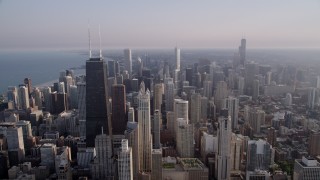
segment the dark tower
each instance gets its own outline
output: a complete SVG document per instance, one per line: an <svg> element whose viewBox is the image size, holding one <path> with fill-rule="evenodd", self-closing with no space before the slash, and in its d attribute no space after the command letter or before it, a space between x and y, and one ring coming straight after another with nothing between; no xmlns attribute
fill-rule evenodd
<svg viewBox="0 0 320 180"><path fill-rule="evenodd" d="M100 54L100 58L91 58L86 61L86 141L87 147L94 147L96 135L100 134L101 130L101 126L106 132L106 134L109 134L108 117L107 103L108 99L107 84L106 69L106 65Z"/></svg>
<svg viewBox="0 0 320 180"><path fill-rule="evenodd" d="M244 65L243 66L245 65L246 57L246 39L241 39L241 45L239 47L240 60L240 64Z"/></svg>
<svg viewBox="0 0 320 180"><path fill-rule="evenodd" d="M27 87L28 91L29 99L31 96L31 94L33 90L32 89L32 82L30 78L25 78L24 81L25 86Z"/></svg>
<svg viewBox="0 0 320 180"><path fill-rule="evenodd" d="M116 84L112 86L112 131L113 135L117 135L124 134L124 130L125 131L127 126L126 109L126 95L125 86L121 84Z"/></svg>

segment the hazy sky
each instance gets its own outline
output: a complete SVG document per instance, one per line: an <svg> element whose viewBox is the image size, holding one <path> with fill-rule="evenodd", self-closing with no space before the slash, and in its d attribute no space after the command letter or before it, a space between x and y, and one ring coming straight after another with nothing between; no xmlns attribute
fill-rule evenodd
<svg viewBox="0 0 320 180"><path fill-rule="evenodd" d="M284 47L320 47L320 0L229 0L117 0L57 0L53 1L47 0L0 0L0 49L25 48L85 48L88 44L87 25L90 20L93 47L98 47L98 27L101 23L102 45L109 48L122 48L126 47L135 48L143 47L160 48L171 48L177 44L183 48L237 48L242 37L246 36L248 48L269 47L273 48Z"/></svg>

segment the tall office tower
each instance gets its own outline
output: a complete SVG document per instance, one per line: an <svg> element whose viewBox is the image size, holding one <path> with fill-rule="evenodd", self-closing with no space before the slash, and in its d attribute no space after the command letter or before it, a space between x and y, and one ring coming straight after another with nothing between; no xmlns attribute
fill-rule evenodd
<svg viewBox="0 0 320 180"><path fill-rule="evenodd" d="M67 95L64 93L60 93L55 92L51 93L51 101L52 105L51 103L52 108L50 112L50 113L54 114L58 114L64 111L68 110L68 106Z"/></svg>
<svg viewBox="0 0 320 180"><path fill-rule="evenodd" d="M175 47L175 62L176 60L175 65L175 69L180 70L180 49L177 47Z"/></svg>
<svg viewBox="0 0 320 180"><path fill-rule="evenodd" d="M208 107L209 105L208 110L208 117L212 120L216 119L216 105L214 104L214 100L211 98L209 101Z"/></svg>
<svg viewBox="0 0 320 180"><path fill-rule="evenodd" d="M208 106L209 102L207 97L201 97L201 112L200 116L201 122L207 123L205 122L207 122L208 114Z"/></svg>
<svg viewBox="0 0 320 180"><path fill-rule="evenodd" d="M19 105L18 91L17 87L13 86L9 86L8 89L7 94L8 102L13 102L15 109L18 109Z"/></svg>
<svg viewBox="0 0 320 180"><path fill-rule="evenodd" d="M320 163L318 160L311 157L304 157L303 155L302 159L296 159L295 162L294 166L293 179L296 180L314 180L319 179L320 175Z"/></svg>
<svg viewBox="0 0 320 180"><path fill-rule="evenodd" d="M191 117L190 119L192 124L196 124L196 123L200 122L201 108L201 95L197 93L191 95L190 106L190 117Z"/></svg>
<svg viewBox="0 0 320 180"><path fill-rule="evenodd" d="M135 122L135 118L134 109L133 107L129 107L128 112L128 122Z"/></svg>
<svg viewBox="0 0 320 180"><path fill-rule="evenodd" d="M172 138L173 136L174 138L175 128L174 130L175 126L175 118L174 120L175 113L171 111L167 111L169 112L166 112L167 124L167 128Z"/></svg>
<svg viewBox="0 0 320 180"><path fill-rule="evenodd" d="M25 151L23 139L23 132L21 127L8 127L6 131L7 133L6 137L7 137L8 152L9 158L10 166L16 165L16 166L24 160L25 155Z"/></svg>
<svg viewBox="0 0 320 180"><path fill-rule="evenodd" d="M219 125L218 134L218 145L219 143L218 151L217 164L216 173L217 179L222 180L229 180L230 178L231 162L230 164L231 159L230 154L231 150L230 146L231 142L231 118L228 114L228 110L224 109L222 109L220 114L223 115L218 118Z"/></svg>
<svg viewBox="0 0 320 180"><path fill-rule="evenodd" d="M112 86L112 131L113 135L119 135L124 134L124 132L126 129L127 124L126 113L126 97L125 86L121 84L117 84Z"/></svg>
<svg viewBox="0 0 320 180"><path fill-rule="evenodd" d="M123 139L121 143L121 150L118 154L118 174L119 180L133 180L133 164L132 151L131 147L128 147L128 141L127 139Z"/></svg>
<svg viewBox="0 0 320 180"><path fill-rule="evenodd" d="M275 146L276 143L277 133L276 129L274 127L270 127L269 129L268 127L267 137L267 141L270 145Z"/></svg>
<svg viewBox="0 0 320 180"><path fill-rule="evenodd" d="M80 137L86 138L86 84L82 82L81 82L77 84L77 90L78 96L77 94L78 100L78 109L79 115L78 113L79 123L79 132Z"/></svg>
<svg viewBox="0 0 320 180"><path fill-rule="evenodd" d="M317 157L316 156L320 155L320 132L314 131L312 131L310 135L308 145L309 143L308 152L311 156Z"/></svg>
<svg viewBox="0 0 320 180"><path fill-rule="evenodd" d="M230 162L231 166L231 171L238 171L239 173L240 169L241 159L242 153L241 155L242 151L243 147L242 148L243 140L236 134L232 133L231 142L231 152L230 157L231 155Z"/></svg>
<svg viewBox="0 0 320 180"><path fill-rule="evenodd" d="M125 68L128 72L129 76L131 77L132 73L132 58L131 49L124 49L124 60Z"/></svg>
<svg viewBox="0 0 320 180"><path fill-rule="evenodd" d="M86 142L88 147L94 147L94 140L96 136L100 131L101 127L106 130L106 134L110 133L108 123L110 119L109 119L108 115L109 111L107 86L106 68L104 60L100 57L98 58L91 58L86 61Z"/></svg>
<svg viewBox="0 0 320 180"><path fill-rule="evenodd" d="M204 81L203 88L204 86L204 91L203 96L208 97L206 98L211 99L212 95L212 90L213 86L212 85L212 81Z"/></svg>
<svg viewBox="0 0 320 180"><path fill-rule="evenodd" d="M43 96L45 108L45 110L51 112L52 110L51 94L51 88L49 87L44 87L43 90Z"/></svg>
<svg viewBox="0 0 320 180"><path fill-rule="evenodd" d="M243 65L245 65L246 57L246 39L241 39L241 45L239 47L240 61L241 65L245 66Z"/></svg>
<svg viewBox="0 0 320 180"><path fill-rule="evenodd" d="M152 168L151 165L152 161L151 156L152 143L151 130L150 107L150 93L149 89L145 90L145 86L143 81L140 85L140 90L138 96L138 114L139 136L139 151L140 169L139 167L140 172L151 172Z"/></svg>
<svg viewBox="0 0 320 180"><path fill-rule="evenodd" d="M246 62L245 73L245 94L251 96L253 95L253 86L256 75L258 75L259 71L259 67L257 63L253 62L248 62L247 64Z"/></svg>
<svg viewBox="0 0 320 180"><path fill-rule="evenodd" d="M69 98L68 102L69 102L70 109L78 109L78 87L75 85L70 85L69 88Z"/></svg>
<svg viewBox="0 0 320 180"><path fill-rule="evenodd" d="M270 85L271 84L272 76L272 72L271 71L267 72L267 73L265 77L266 78L265 83L266 85Z"/></svg>
<svg viewBox="0 0 320 180"><path fill-rule="evenodd" d="M137 179L139 170L140 169L139 152L140 152L139 149L139 129L138 122L128 122L127 126L127 130L125 133L125 138L128 139L128 143L132 150L133 168L133 179Z"/></svg>
<svg viewBox="0 0 320 180"><path fill-rule="evenodd" d="M161 111L162 99L163 91L164 93L163 84L161 83L159 84L155 84L154 87L153 104L154 102L154 110L158 110Z"/></svg>
<svg viewBox="0 0 320 180"><path fill-rule="evenodd" d="M70 91L69 90L71 85L74 85L74 81L72 77L68 75L64 77L63 76L63 81L65 89L65 93L69 94Z"/></svg>
<svg viewBox="0 0 320 180"><path fill-rule="evenodd" d="M232 69L228 69L228 78L227 76L228 87L231 89L235 89L235 86L236 82L235 84L236 75L235 71Z"/></svg>
<svg viewBox="0 0 320 180"><path fill-rule="evenodd" d="M109 60L108 63L108 77L115 77L116 73L115 72L115 61L113 60Z"/></svg>
<svg viewBox="0 0 320 180"><path fill-rule="evenodd" d="M270 165L273 163L274 159L274 151L271 145L265 141L261 139L257 140L250 140L248 141L247 154L247 171L253 171L257 169L262 170L268 170Z"/></svg>
<svg viewBox="0 0 320 180"><path fill-rule="evenodd" d="M183 158L187 158L194 157L194 125L192 124L188 124L188 120L183 118L177 118L176 121L177 126L176 137L176 149L179 155L179 157Z"/></svg>
<svg viewBox="0 0 320 180"><path fill-rule="evenodd" d="M19 89L19 94L18 92L19 98L19 109L24 109L24 110L29 108L30 107L29 100L28 89L24 86L20 86Z"/></svg>
<svg viewBox="0 0 320 180"><path fill-rule="evenodd" d="M135 78L134 77L131 81L131 87L132 91L137 92L139 91L139 80Z"/></svg>
<svg viewBox="0 0 320 180"><path fill-rule="evenodd" d="M188 101L181 99L174 99L174 111L175 115L174 116L175 122L177 118L182 118L187 121L188 124L189 122L189 116L188 112L189 110L188 105Z"/></svg>
<svg viewBox="0 0 320 180"><path fill-rule="evenodd" d="M171 78L165 79L165 83L164 81L165 86L164 91L165 95L165 99L166 103L165 102L166 111L173 111L173 107L174 93L174 86L173 79Z"/></svg>
<svg viewBox="0 0 320 180"><path fill-rule="evenodd" d="M239 102L238 98L233 97L229 96L229 97L224 99L222 102L222 108L227 109L228 109L229 114L231 117L231 124L232 130L234 130L238 129L238 118L239 106Z"/></svg>
<svg viewBox="0 0 320 180"><path fill-rule="evenodd" d="M53 172L55 168L55 158L57 154L57 148L55 144L47 143L45 143L40 147L41 163L42 166L47 166L50 170L50 172Z"/></svg>
<svg viewBox="0 0 320 180"><path fill-rule="evenodd" d="M33 136L32 135L32 132L31 125L30 121L21 120L17 122L16 123L16 127L20 127L22 128L23 140L25 146L28 138L29 137Z"/></svg>
<svg viewBox="0 0 320 180"><path fill-rule="evenodd" d="M161 180L162 178L162 149L153 149L152 152L152 168L151 179L154 180Z"/></svg>
<svg viewBox="0 0 320 180"><path fill-rule="evenodd" d="M250 125L253 129L255 133L260 134L261 132L261 126L265 124L265 112L263 110L255 109L251 109L249 113L249 123Z"/></svg>
<svg viewBox="0 0 320 180"><path fill-rule="evenodd" d="M253 83L253 92L252 96L254 100L258 100L257 99L259 96L259 80L254 80Z"/></svg>
<svg viewBox="0 0 320 180"><path fill-rule="evenodd" d="M116 76L116 84L123 84L123 75L119 74Z"/></svg>
<svg viewBox="0 0 320 180"><path fill-rule="evenodd" d="M58 87L58 93L66 93L66 90L64 82L59 82Z"/></svg>
<svg viewBox="0 0 320 180"><path fill-rule="evenodd" d="M112 179L115 174L114 173L115 168L113 164L112 153L112 144L110 136L104 134L103 129L102 127L102 132L101 134L96 136L95 141L95 147L97 155L96 156L92 164L91 171L91 173L93 177L93 179Z"/></svg>
<svg viewBox="0 0 320 180"><path fill-rule="evenodd" d="M308 94L308 108L313 109L314 109L315 105L316 105L317 95L318 94L317 89L312 87L312 88L309 89Z"/></svg>
<svg viewBox="0 0 320 180"><path fill-rule="evenodd" d="M185 80L188 81L190 86L194 85L193 84L192 80L193 78L193 69L191 68L186 68L185 71Z"/></svg>
<svg viewBox="0 0 320 180"><path fill-rule="evenodd" d="M179 89L180 88L181 76L180 70L176 69L174 71L174 79L175 89Z"/></svg>
<svg viewBox="0 0 320 180"><path fill-rule="evenodd" d="M39 88L35 87L37 88L34 88L33 94L35 101L35 105L39 107L37 108L40 110L42 110L42 93Z"/></svg>
<svg viewBox="0 0 320 180"><path fill-rule="evenodd" d="M160 132L162 124L161 113L159 110L155 110L153 119L152 124L152 129L151 127L152 131L153 145L153 149L159 149L161 148L160 139Z"/></svg>
<svg viewBox="0 0 320 180"><path fill-rule="evenodd" d="M225 81L219 81L217 84L216 89L214 94L214 98L215 104L219 110L220 108L221 110L221 104L222 100L228 96L228 92L227 85Z"/></svg>
<svg viewBox="0 0 320 180"><path fill-rule="evenodd" d="M33 91L32 88L32 82L30 78L25 78L24 81L24 83L27 89L28 95L29 99L30 98Z"/></svg>
<svg viewBox="0 0 320 180"><path fill-rule="evenodd" d="M244 89L245 81L244 77L241 77L241 75L238 79L238 93L239 95L243 95L244 93Z"/></svg>

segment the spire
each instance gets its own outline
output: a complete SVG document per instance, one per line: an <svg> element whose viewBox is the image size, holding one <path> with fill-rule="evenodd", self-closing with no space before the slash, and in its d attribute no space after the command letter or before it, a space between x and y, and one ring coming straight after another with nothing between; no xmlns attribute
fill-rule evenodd
<svg viewBox="0 0 320 180"><path fill-rule="evenodd" d="M91 45L91 41L90 32L90 28L89 19L88 22L88 31L89 45L89 56L90 60L92 58Z"/></svg>
<svg viewBox="0 0 320 180"><path fill-rule="evenodd" d="M99 52L100 55L100 58L102 58L101 44L101 36L100 27L100 23L99 26L99 39L100 45L99 46L100 52L99 50L100 54Z"/></svg>

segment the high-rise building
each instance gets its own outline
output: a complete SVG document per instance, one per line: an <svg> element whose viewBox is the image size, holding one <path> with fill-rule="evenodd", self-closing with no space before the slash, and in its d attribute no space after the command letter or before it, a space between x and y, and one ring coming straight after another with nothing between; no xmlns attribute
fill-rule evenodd
<svg viewBox="0 0 320 180"><path fill-rule="evenodd" d="M241 39L241 45L239 47L240 61L241 65L245 66L243 65L245 65L246 57L246 39Z"/></svg>
<svg viewBox="0 0 320 180"><path fill-rule="evenodd" d="M77 84L78 96L77 94L78 100L78 109L79 115L78 113L79 121L79 132L80 137L86 138L86 84L82 82Z"/></svg>
<svg viewBox="0 0 320 180"><path fill-rule="evenodd" d="M95 147L97 155L96 156L91 166L91 172L94 180L95 179L112 179L114 176L115 165L111 164L113 163L112 154L112 144L110 136L104 134L103 129L101 134L96 136L95 141Z"/></svg>
<svg viewBox="0 0 320 180"><path fill-rule="evenodd" d="M28 109L30 107L29 100L28 90L27 87L23 86L20 86L19 89L19 94L18 92L19 98L19 109Z"/></svg>
<svg viewBox="0 0 320 180"><path fill-rule="evenodd" d="M132 58L131 49L125 49L124 52L124 60L125 68L128 72L129 76L133 75L132 74Z"/></svg>
<svg viewBox="0 0 320 180"><path fill-rule="evenodd" d="M255 171L256 169L263 170L268 170L269 166L273 163L274 159L274 151L271 145L267 142L261 139L257 140L250 140L248 141L247 154L247 171Z"/></svg>
<svg viewBox="0 0 320 180"><path fill-rule="evenodd" d="M33 94L35 101L35 105L39 108L37 109L42 110L42 93L39 88L35 87L37 88L34 88L34 90Z"/></svg>
<svg viewBox="0 0 320 180"><path fill-rule="evenodd" d="M230 155L231 149L230 145L231 143L231 118L228 114L228 111L225 109L222 110L221 111L221 115L223 115L218 118L219 125L218 134L218 145L219 145L218 149L217 164L216 173L217 179L222 180L228 180L230 177L231 163L231 159Z"/></svg>
<svg viewBox="0 0 320 180"><path fill-rule="evenodd" d="M201 110L201 95L197 93L191 95L190 106L190 117L191 117L190 119L192 124L194 124L200 122Z"/></svg>
<svg viewBox="0 0 320 180"><path fill-rule="evenodd" d="M13 102L15 110L16 109L20 108L19 107L19 104L18 91L17 87L13 86L12 86L8 87L7 95L8 101L9 102Z"/></svg>
<svg viewBox="0 0 320 180"><path fill-rule="evenodd" d="M317 88L310 88L308 92L308 108L313 109L314 109L314 106L315 108L317 98L318 92Z"/></svg>
<svg viewBox="0 0 320 180"><path fill-rule="evenodd" d="M152 166L151 179L154 180L161 180L162 178L162 149L153 149L152 152Z"/></svg>
<svg viewBox="0 0 320 180"><path fill-rule="evenodd" d="M128 122L135 122L135 118L134 109L135 108L131 107L128 109Z"/></svg>
<svg viewBox="0 0 320 180"><path fill-rule="evenodd" d="M226 98L222 101L222 108L228 109L229 114L231 117L231 121L232 125L231 123L232 130L234 130L238 128L238 120L239 104L239 100L237 98L229 96L230 97Z"/></svg>
<svg viewBox="0 0 320 180"><path fill-rule="evenodd" d="M261 125L264 125L265 123L265 112L263 110L257 109L251 109L249 113L249 123L250 125L253 129L255 133L260 134L261 132Z"/></svg>
<svg viewBox="0 0 320 180"><path fill-rule="evenodd" d="M115 70L116 72L115 65L115 61L113 60L109 60L108 63L108 77L115 77L116 73Z"/></svg>
<svg viewBox="0 0 320 180"><path fill-rule="evenodd" d="M31 97L32 91L33 93L32 86L32 82L30 78L25 78L24 81L24 83L27 89L28 94L28 98Z"/></svg>
<svg viewBox="0 0 320 180"><path fill-rule="evenodd" d="M154 110L160 110L161 112L162 99L162 95L164 91L163 88L163 84L161 83L157 84L155 84L154 87L153 104L154 102Z"/></svg>
<svg viewBox="0 0 320 180"><path fill-rule="evenodd" d="M43 96L45 108L45 110L51 112L52 110L51 94L51 89L50 87L47 87L43 88Z"/></svg>
<svg viewBox="0 0 320 180"><path fill-rule="evenodd" d="M294 168L293 179L298 180L314 180L319 179L320 175L320 165L319 161L313 158L309 157L304 157L303 155L302 159L296 159L295 161Z"/></svg>
<svg viewBox="0 0 320 180"><path fill-rule="evenodd" d="M212 97L212 89L213 85L212 87L212 81L204 81L203 85L204 87L204 91L203 95L209 99Z"/></svg>
<svg viewBox="0 0 320 180"><path fill-rule="evenodd" d="M259 73L259 67L257 63L253 62L248 62L247 64L246 62L245 73L245 94L251 96L253 95L254 82L256 75L260 74Z"/></svg>
<svg viewBox="0 0 320 180"><path fill-rule="evenodd" d="M133 164L132 151L131 147L128 147L128 141L127 139L123 139L121 143L121 150L118 154L118 172L119 180L133 180Z"/></svg>
<svg viewBox="0 0 320 180"><path fill-rule="evenodd" d="M132 149L133 168L133 179L138 179L138 174L140 167L140 163L139 152L140 154L139 147L140 146L139 139L140 141L138 134L139 136L139 127L137 122L133 122L129 121L127 125L127 129L125 133L125 137L128 139L128 143L129 145Z"/></svg>
<svg viewBox="0 0 320 180"><path fill-rule="evenodd" d="M177 118L176 121L177 126L176 135L176 148L180 158L187 158L194 157L194 128L193 124L188 124L188 120L183 118Z"/></svg>
<svg viewBox="0 0 320 180"><path fill-rule="evenodd" d="M219 110L220 108L221 110L221 101L228 96L228 94L227 83L224 81L219 81L216 86L216 89L214 95L214 100L215 104Z"/></svg>
<svg viewBox="0 0 320 180"><path fill-rule="evenodd" d="M44 143L40 148L41 160L41 165L46 166L50 169L51 172L53 172L55 168L55 158L57 154L57 148L55 144L48 143Z"/></svg>
<svg viewBox="0 0 320 180"><path fill-rule="evenodd" d="M201 111L200 116L201 122L207 122L208 112L208 103L209 105L208 98L206 97L201 97Z"/></svg>
<svg viewBox="0 0 320 180"><path fill-rule="evenodd" d="M173 111L173 107L174 91L174 85L173 80L172 78L169 78L165 79L164 85L165 85L164 91L165 95L165 99L166 103L165 102L166 111Z"/></svg>
<svg viewBox="0 0 320 180"><path fill-rule="evenodd" d="M68 95L69 93L69 98L68 102L69 102L70 109L78 109L78 89L76 85L69 85L68 88L69 86L68 90L69 88Z"/></svg>
<svg viewBox="0 0 320 180"><path fill-rule="evenodd" d="M312 156L316 156L320 155L320 132L314 131L312 131L309 137L309 140L308 145L309 143L308 153Z"/></svg>
<svg viewBox="0 0 320 180"><path fill-rule="evenodd" d="M86 61L86 142L88 147L94 147L94 140L96 136L100 131L101 127L106 131L106 134L109 134L108 120L110 120L108 116L109 111L108 106L108 98L107 85L106 68L104 60L100 57L98 58L91 58Z"/></svg>
<svg viewBox="0 0 320 180"><path fill-rule="evenodd" d="M7 135L6 133L7 140L8 150L10 165L10 166L17 165L23 161L25 156L25 151L23 139L23 132L21 127L8 127L6 131Z"/></svg>
<svg viewBox="0 0 320 180"><path fill-rule="evenodd" d="M260 85L259 80L258 81L257 79L253 81L253 92L252 97L254 100L258 100L257 99L259 96L259 85L260 87L259 83Z"/></svg>
<svg viewBox="0 0 320 180"><path fill-rule="evenodd" d="M152 169L151 164L152 159L151 155L152 147L151 126L150 111L150 91L145 89L145 86L143 81L140 86L140 90L138 96L138 114L139 136L139 148L140 172L151 172Z"/></svg>
<svg viewBox="0 0 320 180"><path fill-rule="evenodd" d="M155 110L153 117L152 126L151 130L152 128L153 148L155 149L159 149L161 148L160 139L160 132L162 125L162 123L161 114L159 110Z"/></svg>
<svg viewBox="0 0 320 180"><path fill-rule="evenodd" d="M175 49L175 69L180 70L180 50L177 46Z"/></svg>
<svg viewBox="0 0 320 180"><path fill-rule="evenodd" d="M124 132L126 129L127 124L126 113L126 97L125 86L121 84L115 84L117 85L112 85L112 131L113 135L117 135L124 134Z"/></svg>

